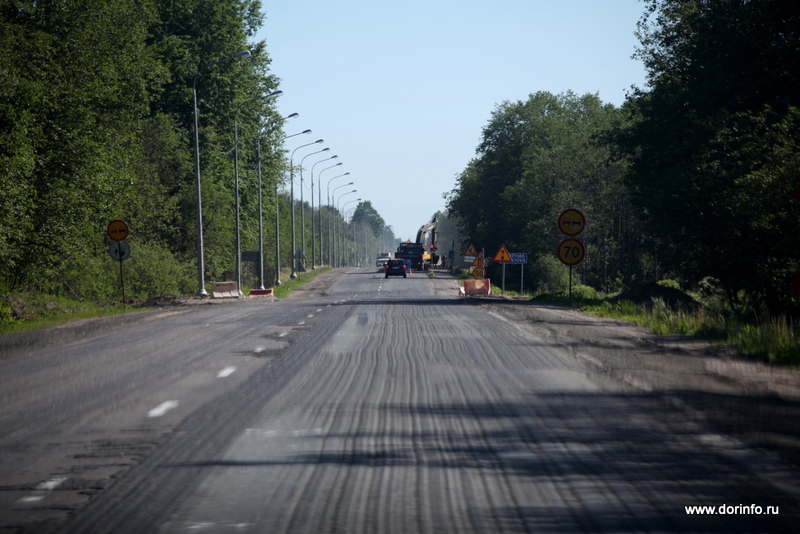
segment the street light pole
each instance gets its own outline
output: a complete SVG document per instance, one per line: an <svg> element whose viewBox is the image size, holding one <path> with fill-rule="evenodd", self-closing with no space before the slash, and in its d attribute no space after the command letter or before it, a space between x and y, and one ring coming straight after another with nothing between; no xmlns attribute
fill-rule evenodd
<svg viewBox="0 0 800 534"><path fill-rule="evenodd" d="M234 115L234 147L235 169L235 212L236 234L235 244L236 266L235 270L239 297L243 296L242 286L241 265L240 213L239 176L238 151L238 112L241 106L255 101L282 94L283 90L278 90L266 95L259 96L246 101L235 108ZM259 210L261 203L260 176L260 144L259 147ZM259 279L260 289L263 289L263 276L259 273ZM261 240L261 228L259 219L259 234ZM259 262L259 270L261 270L261 265Z"/></svg>
<svg viewBox="0 0 800 534"><path fill-rule="evenodd" d="M198 286L197 296L207 296L204 280L204 253L203 240L201 188L200 158L199 153L199 117L197 99L196 82L203 69L216 64L243 57L247 57L251 55L250 50L245 50L230 57L204 64L198 70L193 79L192 90L192 100L194 120L195 167L197 216L197 238L198 260Z"/></svg>
<svg viewBox="0 0 800 534"><path fill-rule="evenodd" d="M354 189L353 191L346 192L339 196L336 203L337 210L337 224L340 217L339 203L342 197L356 192L358 191ZM338 266L341 262L341 257L342 253L341 248L341 244L339 244L339 250L337 255L336 248L336 243L334 245L334 255ZM336 237L337 235L341 236L341 232L335 230L334 237L334 242L336 242ZM336 223L333 228L336 229ZM351 185L352 181L351 183L346 185Z"/></svg>
<svg viewBox="0 0 800 534"><path fill-rule="evenodd" d="M320 256L320 266L324 265L323 252L322 227L322 212L321 189L321 175L327 170L343 165L344 164L340 162L333 165L322 169L318 175L318 194L319 198L318 221L319 246ZM330 264L330 256L328 259ZM328 217L330 214L328 212Z"/></svg>
<svg viewBox="0 0 800 534"><path fill-rule="evenodd" d="M301 159L300 168L300 175L301 181L300 185L301 197L301 256L301 263L302 271L305 272L306 255L305 246L305 219L304 215L305 211L304 209L303 172L303 163L306 158L324 152L330 151L330 148L326 147L319 151L308 154ZM312 173L312 203L313 201L313 171ZM312 231L313 229L313 207L312 209Z"/></svg>
<svg viewBox="0 0 800 534"><path fill-rule="evenodd" d="M258 186L259 208L259 289L265 289L263 278L264 271L263 226L262 182L261 173L261 135L266 128L276 123L285 121L286 119L297 117L299 113L293 113L285 117L270 122L262 126L259 130L259 134L257 138L258 146ZM278 185L276 180L276 224L275 228L276 240L276 266L278 270L276 277L276 285L280 285L279 267L280 263L279 236L279 218L277 189Z"/></svg>
<svg viewBox="0 0 800 534"><path fill-rule="evenodd" d="M311 240L312 262L312 270L316 268L316 260L314 222L314 183L313 176L314 168L317 164L334 159L338 158L337 154L332 156L318 161L313 164L311 168ZM321 202L319 208L321 214ZM324 172L324 169L319 173Z"/></svg>
<svg viewBox="0 0 800 534"><path fill-rule="evenodd" d="M346 173L336 176L327 181L327 204L329 208L328 219L328 257L330 266L333 266L333 242L332 238L334 229L332 211L333 206L331 202L332 196L330 189L330 183L334 180L351 174L347 171ZM338 188L344 186L340 186L334 189L333 194ZM349 183L344 185L352 185L353 181Z"/></svg>
<svg viewBox="0 0 800 534"><path fill-rule="evenodd" d="M280 182L276 182L275 189L276 223L275 221L276 235L276 276L275 287L279 287L282 283L280 279L281 258L280 251L280 212L279 208L280 204L279 193L279 188ZM300 135L312 133L312 130L308 129L301 132L284 137L283 140ZM286 118L299 115L295 113Z"/></svg>
<svg viewBox="0 0 800 534"><path fill-rule="evenodd" d="M292 266L291 264L292 271L290 277L292 279L296 279L297 277L295 260L296 262L296 243L295 220L294 195L293 188L294 183L293 180L293 157L295 152L301 148L325 142L323 139L318 139L317 141L297 147L290 155L290 178L291 214L292 236Z"/></svg>
<svg viewBox="0 0 800 534"><path fill-rule="evenodd" d="M345 241L346 242L345 234L346 230L347 218L346 213L343 217L343 230L340 235L341 241L340 252L342 248ZM342 205L342 209L346 208L351 203L363 200L359 198L351 201L349 201ZM345 263L346 265L347 259ZM341 195L344 196L345 194Z"/></svg>

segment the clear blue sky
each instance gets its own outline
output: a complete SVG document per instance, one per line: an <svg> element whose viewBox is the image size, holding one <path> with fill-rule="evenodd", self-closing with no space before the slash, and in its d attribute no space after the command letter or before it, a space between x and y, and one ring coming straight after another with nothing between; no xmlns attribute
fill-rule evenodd
<svg viewBox="0 0 800 534"><path fill-rule="evenodd" d="M525 99L535 91L597 93L603 101L621 106L631 85L644 86L645 74L642 63L631 58L637 44L634 32L645 7L639 0L409 0L395 3L359 0L262 1L266 22L255 39L266 40L272 72L280 78L283 94L276 105L285 116L296 111L300 116L285 123L287 136L311 128L314 133L287 140L287 150L323 137L331 151L306 158L305 169L334 153L339 158L316 166L315 173L339 161L344 165L322 172L323 200L328 179L348 171L350 176L332 181L331 188L354 181L352 188L340 188L337 195L356 188L358 193L342 197L341 204L359 198L370 201L399 239L413 238L418 228L446 206L442 195L454 189L456 177L474 156L483 128L497 104ZM321 145L297 150L296 160Z"/></svg>

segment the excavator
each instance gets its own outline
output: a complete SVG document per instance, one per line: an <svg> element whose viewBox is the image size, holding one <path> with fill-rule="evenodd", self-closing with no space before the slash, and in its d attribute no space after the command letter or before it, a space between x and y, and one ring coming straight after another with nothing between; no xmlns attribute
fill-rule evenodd
<svg viewBox="0 0 800 534"><path fill-rule="evenodd" d="M436 253L437 250L436 245L438 232L437 227L437 217L434 215L430 221L422 226L418 231L416 236L416 240L413 244L409 239L407 242L399 244L395 257L399 259L406 259L410 261L412 268L416 270L426 270L439 263L439 257ZM426 245L426 238L430 233L430 243Z"/></svg>

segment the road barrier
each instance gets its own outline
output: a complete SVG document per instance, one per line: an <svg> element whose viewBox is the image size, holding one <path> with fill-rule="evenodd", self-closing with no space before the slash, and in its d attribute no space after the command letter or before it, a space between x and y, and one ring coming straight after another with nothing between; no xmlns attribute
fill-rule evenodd
<svg viewBox="0 0 800 534"><path fill-rule="evenodd" d="M274 290L272 289L252 289L249 294L248 296L250 297L273 296L274 296Z"/></svg>
<svg viewBox="0 0 800 534"><path fill-rule="evenodd" d="M477 280L464 280L464 286L459 288L459 293L467 296L478 295L492 295L490 279L481 279Z"/></svg>
<svg viewBox="0 0 800 534"><path fill-rule="evenodd" d="M239 298L238 286L237 282L233 281L228 282L214 282L212 285L212 292L211 294L212 298Z"/></svg>

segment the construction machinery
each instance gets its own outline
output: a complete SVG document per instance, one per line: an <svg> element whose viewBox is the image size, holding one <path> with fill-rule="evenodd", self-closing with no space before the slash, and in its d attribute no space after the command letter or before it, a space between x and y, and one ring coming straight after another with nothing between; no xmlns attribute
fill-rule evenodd
<svg viewBox="0 0 800 534"><path fill-rule="evenodd" d="M406 259L410 261L413 269L418 270L424 270L436 265L439 261L439 257L436 253L436 242L438 233L437 226L437 217L434 215L430 221L422 226L418 231L416 237L416 241L412 243L410 239L406 242L401 242L398 247L394 257L400 259ZM430 239L428 243L426 238L430 234Z"/></svg>

